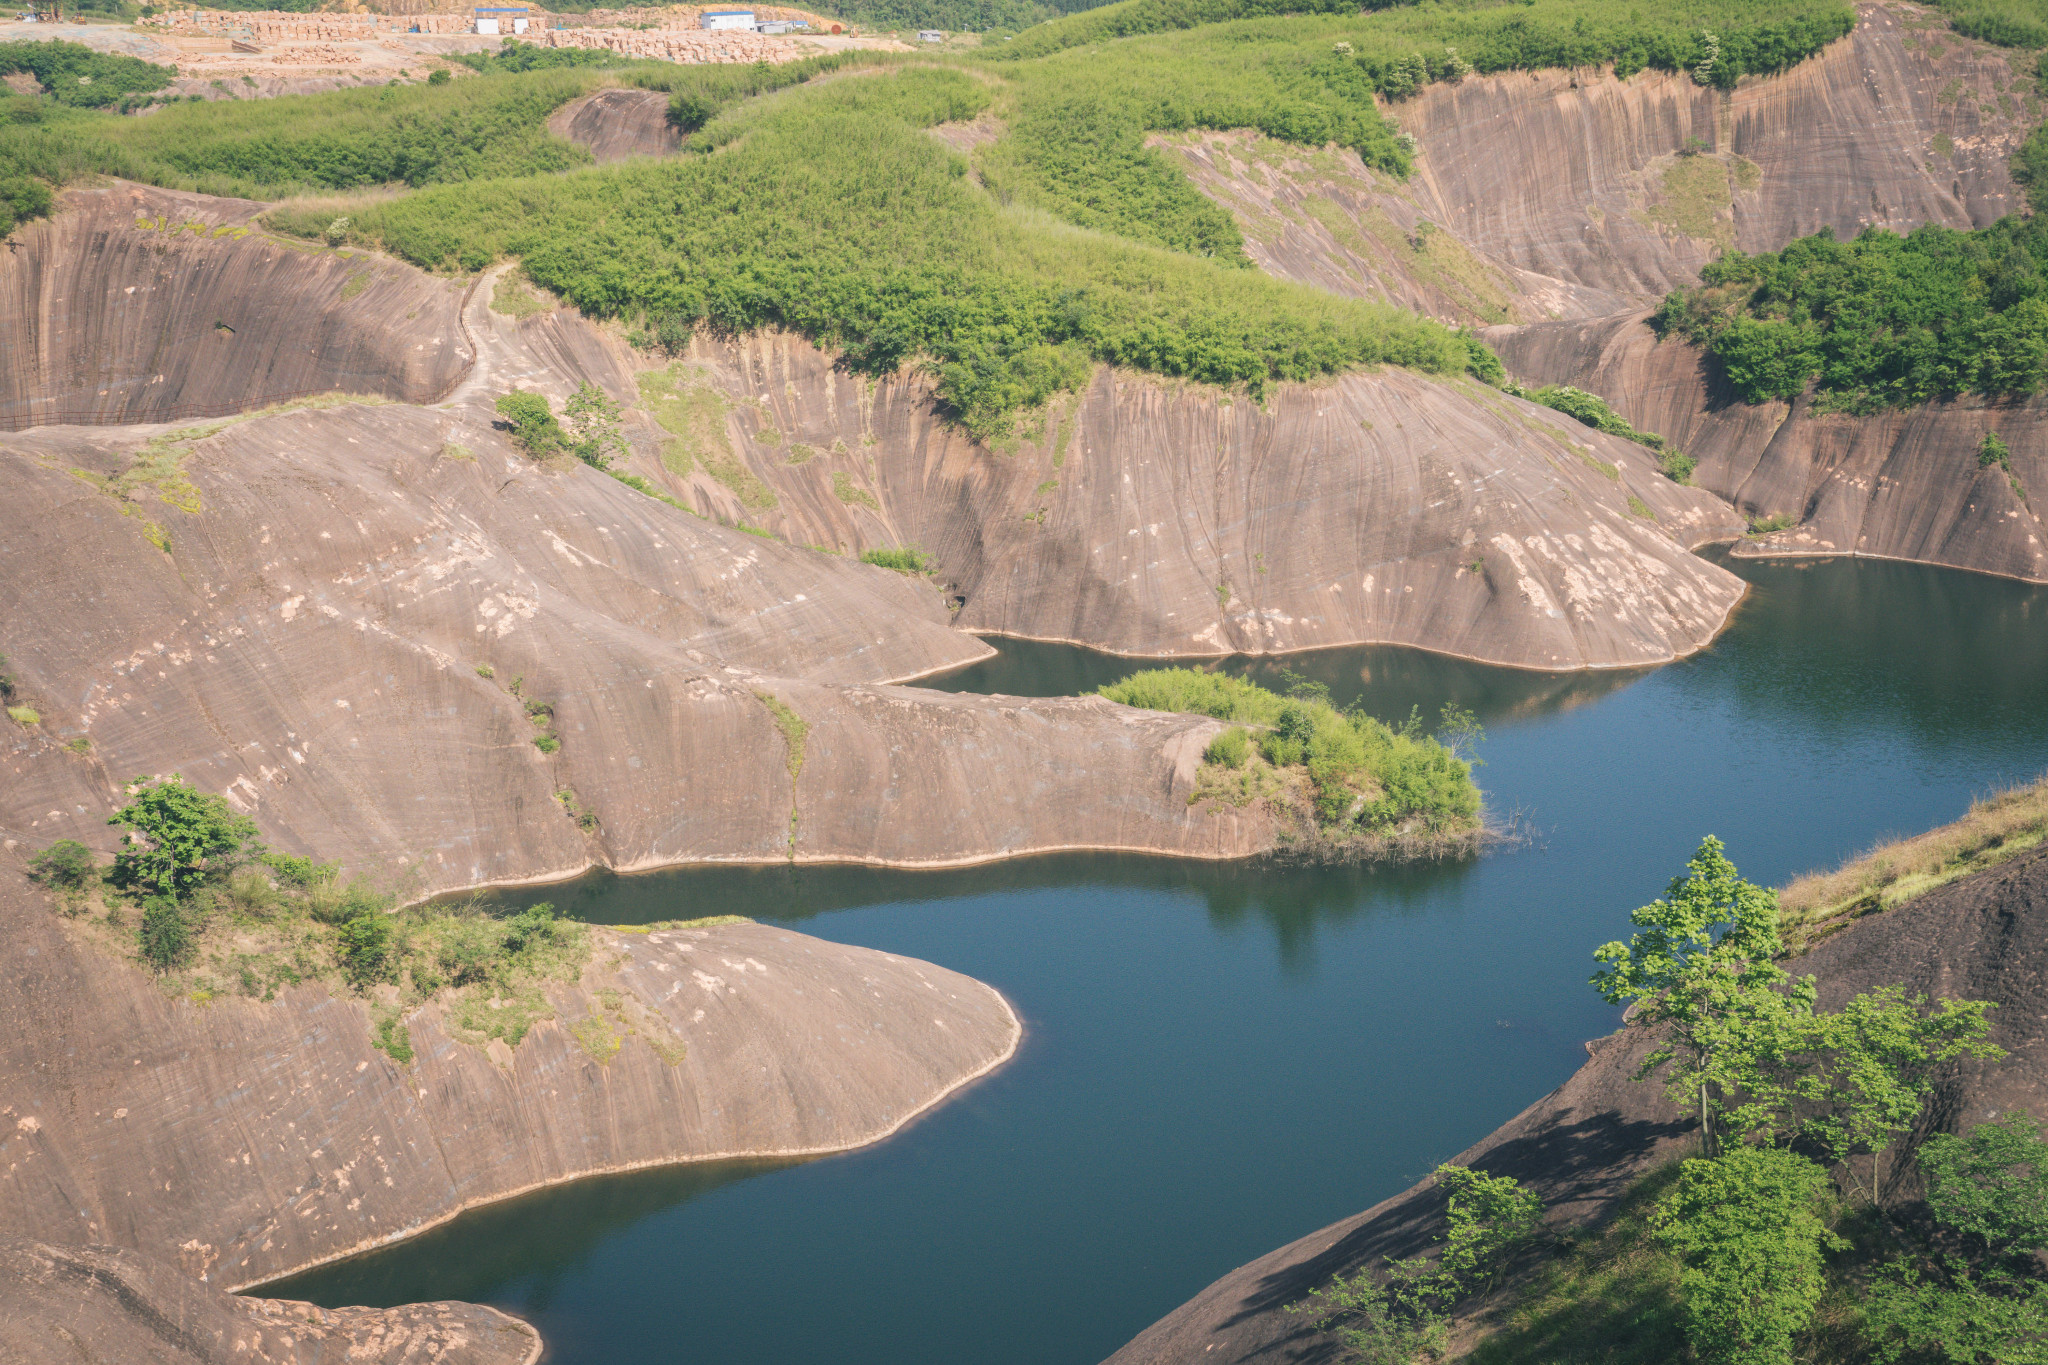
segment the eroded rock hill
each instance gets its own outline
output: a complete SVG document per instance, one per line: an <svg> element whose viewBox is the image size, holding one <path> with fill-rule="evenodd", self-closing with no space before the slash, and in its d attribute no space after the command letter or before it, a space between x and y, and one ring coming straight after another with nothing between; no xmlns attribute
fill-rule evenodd
<svg viewBox="0 0 2048 1365"><path fill-rule="evenodd" d="M441 400L464 374L473 356L461 332L460 313L466 282L436 278L361 252L320 251L269 236L251 225L265 205L132 186L66 193L66 210L21 228L0 267L0 315L9 319L8 345L0 351L0 431L55 424L145 423L220 417L314 394L343 391L423 404Z"/></svg>
<svg viewBox="0 0 2048 1365"><path fill-rule="evenodd" d="M1973 396L1865 417L1813 412L1812 398L1750 406L1718 382L1699 348L1678 340L1660 343L1640 312L1601 319L1486 331L1510 372L1532 383L1567 383L1603 395L1632 425L1664 435L1700 461L1693 481L1725 498L1750 517L1790 516L1796 526L1737 546L1738 555L1766 556L1854 554L1947 565L2036 581L2048 581L2048 532L2038 510L2048 506L2048 402L1993 403ZM1980 464L1978 453L1985 433L1998 433L2010 448L2008 466Z"/></svg>
<svg viewBox="0 0 2048 1365"><path fill-rule="evenodd" d="M831 1152L875 1141L1012 1054L1021 1026L1000 994L976 981L929 964L750 923L639 932L593 930L594 955L577 982L545 987L551 1011L518 1044L466 1042L457 1001L446 995L405 1017L416 1059L403 1067L372 1046L368 1002L305 985L269 1001L168 999L150 976L95 945L91 923L64 921L18 873L0 870L0 925L9 944L10 970L0 984L0 1236L129 1247L215 1286L242 1287L418 1231L473 1205L583 1175L682 1160Z"/></svg>
<svg viewBox="0 0 2048 1365"><path fill-rule="evenodd" d="M1644 449L1481 385L1392 371L1276 390L1261 404L1103 369L1081 395L1057 401L1036 432L993 453L934 420L929 383L911 374L873 384L835 370L828 356L793 337L762 335L735 342L698 341L671 373L716 407L711 440L680 462L695 497L800 542L856 549L913 543L932 553L959 606L955 625L969 630L1075 642L1130 655L1201 656L1387 642L1547 670L1651 664L1688 654L1711 640L1742 591L1740 583L1687 550L1741 529L1724 504L1661 478Z"/></svg>
<svg viewBox="0 0 2048 1365"><path fill-rule="evenodd" d="M239 1297L200 1284L180 1271L113 1246L57 1247L31 1240L0 1244L0 1358L12 1362L59 1360L87 1365L315 1365L339 1359L374 1365L533 1365L542 1343L529 1325L491 1308L461 1303L419 1304L390 1309L320 1309L308 1304Z"/></svg>
<svg viewBox="0 0 2048 1365"><path fill-rule="evenodd" d="M1719 92L1679 75L1646 71L1623 81L1599 70L1507 73L1433 85L1387 111L1420 145L1414 178L1405 185L1367 170L1352 152L1306 153L1242 133L1204 135L1171 143L1198 185L1237 216L1253 258L1272 274L1470 324L1610 315L1689 283L1723 247L1768 251L1827 225L1846 238L1871 225L1904 231L1925 223L1978 227L2023 207L2006 162L2037 121L2029 73L2015 68L2012 53L1955 35L1935 12L1899 3L1860 5L1853 33L1785 73Z"/></svg>
<svg viewBox="0 0 2048 1365"><path fill-rule="evenodd" d="M41 724L8 728L0 757L0 826L37 844L72 836L101 847L120 779L173 770L255 814L278 846L407 873L412 890L698 860L818 859L947 864L1060 847L1108 847L1234 857L1269 846L1274 833L1261 813L1192 811L1186 802L1212 721L1131 711L1094 699L1021 701L872 686L984 658L989 647L949 625L945 603L926 581L713 524L571 461L537 466L493 427L492 399L513 386L566 394L586 378L632 394L623 346L564 314L514 321L487 310L488 284L469 305L473 368L443 406L348 403L271 413L221 427L39 427L0 446L17 494L0 507L0 637ZM597 821L588 833L565 810L570 798Z"/></svg>
<svg viewBox="0 0 2048 1365"><path fill-rule="evenodd" d="M2036 851L1921 896L1891 912L1858 921L1788 967L1818 977L1822 1008L1838 1008L1853 995L1894 983L1931 997L1993 1000L1991 1038L2010 1054L2000 1065L1968 1061L1949 1067L1932 1106L1933 1130L1959 1131L2016 1109L2048 1114L2048 851ZM1340 1358L1336 1343L1285 1307L1360 1266L1427 1253L1442 1230L1442 1199L1424 1183L1226 1274L1113 1355L1107 1365L1322 1365ZM1567 1083L1452 1160L1518 1181L1544 1198L1547 1224L1560 1230L1600 1222L1637 1176L1690 1145L1691 1121L1663 1101L1661 1085L1630 1080L1650 1045L1646 1031L1626 1030L1587 1045L1591 1057ZM1887 1199L1912 1198L1912 1162L1889 1163Z"/></svg>
<svg viewBox="0 0 2048 1365"><path fill-rule="evenodd" d="M678 150L682 133L668 120L668 96L662 92L609 87L566 103L547 119L547 128L553 134L587 147L601 165L637 156L664 155Z"/></svg>

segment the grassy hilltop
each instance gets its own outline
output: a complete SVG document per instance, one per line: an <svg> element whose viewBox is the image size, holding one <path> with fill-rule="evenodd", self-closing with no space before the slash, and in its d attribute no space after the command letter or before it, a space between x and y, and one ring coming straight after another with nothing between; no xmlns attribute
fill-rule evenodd
<svg viewBox="0 0 2048 1365"><path fill-rule="evenodd" d="M731 331L791 327L872 373L921 359L934 373L951 417L984 439L1005 435L1016 415L1107 363L1251 391L1380 364L1497 379L1498 363L1478 344L1401 310L1327 296L1252 272L1234 222L1144 141L1151 132L1250 126L1301 145L1344 144L1387 175L1406 175L1413 150L1397 129L1400 96L1468 71L1601 62L1688 70L1705 83L1789 65L1845 31L1852 11L1839 0L1712 0L1654 12L1585 0L1444 4L1334 13L1275 13L1255 0L1131 0L1042 24L1007 43L956 56L848 54L775 67L584 66L535 51L452 81L256 101L176 104L139 118L15 96L0 111L0 197L23 219L46 211L46 189L86 173L266 200L377 188L361 201L285 203L271 223L306 235L381 247L425 268L467 272L516 256L534 279L594 315ZM665 91L687 147L675 158L603 167L543 128L551 110L604 83ZM925 131L975 118L992 119L1000 134L970 162Z"/></svg>

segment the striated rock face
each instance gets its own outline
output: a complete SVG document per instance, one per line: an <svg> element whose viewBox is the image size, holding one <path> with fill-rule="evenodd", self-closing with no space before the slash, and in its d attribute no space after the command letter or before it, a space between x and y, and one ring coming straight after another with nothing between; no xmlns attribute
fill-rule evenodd
<svg viewBox="0 0 2048 1365"><path fill-rule="evenodd" d="M66 192L66 211L21 228L0 269L0 315L10 319L7 347L0 351L0 431L60 423L99 424L157 422L219 417L317 393L359 392L411 403L439 402L460 379L472 358L459 324L466 283L434 278L387 259L307 249L250 228L262 204L119 185L105 190Z"/></svg>
<svg viewBox="0 0 2048 1365"><path fill-rule="evenodd" d="M1910 994L1995 1001L1990 1037L2010 1054L2002 1065L1967 1061L1949 1069L1931 1109L1935 1129L1958 1132L2016 1109L2042 1114L2048 1067L2048 852L2034 852L1934 891L1884 915L1861 920L1791 965L1793 971L1818 977L1821 1007L1833 1010L1858 993L1902 982ZM1284 1307L1366 1264L1425 1254L1441 1232L1442 1202L1425 1183L1226 1274L1115 1353L1107 1365L1299 1365L1335 1359L1336 1344ZM1544 1198L1547 1223L1560 1229L1598 1222L1642 1172L1693 1147L1690 1120L1663 1102L1661 1085L1630 1080L1651 1045L1646 1032L1625 1030L1588 1045L1591 1058L1567 1083L1452 1160L1497 1175L1512 1175ZM1887 1200L1910 1197L1911 1162L1888 1162Z"/></svg>
<svg viewBox="0 0 2048 1365"><path fill-rule="evenodd" d="M637 156L664 155L678 150L682 134L667 120L668 96L656 91L616 88L604 89L565 104L546 120L550 133L587 147L600 164Z"/></svg>
<svg viewBox="0 0 2048 1365"><path fill-rule="evenodd" d="M1307 154L1231 133L1182 143L1195 182L1238 215L1254 259L1271 273L1357 296L1386 299L1455 321L1496 323L1591 317L1616 312L1685 284L1724 246L1766 251L1827 225L1847 237L1872 224L1904 231L1929 221L1955 227L1981 226L2023 206L2005 164L2035 122L2010 53L1952 34L1939 17L1903 6L1863 4L1854 33L1783 75L1746 80L1726 95L1694 84L1689 77L1646 72L1624 81L1593 70L1510 73L1433 86L1388 111L1421 145L1415 176L1406 186L1365 170L1352 152ZM1424 221L1449 233L1448 241L1416 236Z"/></svg>
<svg viewBox="0 0 2048 1365"><path fill-rule="evenodd" d="M530 1326L493 1308L458 1303L421 1304L389 1309L320 1309L308 1304L238 1297L204 1286L161 1263L112 1246L57 1247L31 1240L0 1244L0 1357L12 1362L59 1361L114 1365L145 1361L167 1365L316 1365L339 1358L379 1365L531 1365L540 1355L541 1342Z"/></svg>
<svg viewBox="0 0 2048 1365"><path fill-rule="evenodd" d="M1713 638L1741 585L1686 550L1740 528L1722 503L1662 479L1644 449L1482 386L1392 371L1276 390L1263 405L1101 369L1083 395L1057 403L1038 432L1005 454L977 447L933 419L929 386L913 377L870 385L835 371L824 354L792 337L759 336L732 343L695 342L685 365L711 387L739 398L728 417L733 454L774 495L774 506L750 510L701 472L694 487L729 514L751 516L794 542L849 547L914 544L931 552L961 605L954 624L971 630L1077 642L1132 655L1203 656L1389 642L1548 670L1650 664L1687 654Z"/></svg>
<svg viewBox="0 0 2048 1365"><path fill-rule="evenodd" d="M217 428L39 428L9 440L0 457L17 490L0 508L0 641L43 723L9 728L0 763L0 826L37 844L69 836L103 847L120 780L175 770L254 814L277 846L405 874L411 891L686 861L807 859L949 864L1062 846L1236 857L1268 846L1274 834L1261 813L1191 811L1186 800L1213 721L1127 711L1093 699L1013 701L868 686L968 663L991 651L948 623L944 601L926 581L712 524L569 460L536 465L492 427L494 396L516 386L564 397L585 379L631 396L625 348L567 314L512 321L487 310L485 285L466 317L475 364L442 407L354 404L276 413ZM547 704L560 752L542 753L527 703ZM589 834L565 812L564 792L598 821ZM802 761L768 697L789 708ZM643 441L639 468L666 478Z"/></svg>
<svg viewBox="0 0 2048 1365"><path fill-rule="evenodd" d="M0 917L13 967L0 988L0 1236L128 1246L215 1286L240 1287L417 1232L473 1205L587 1174L683 1160L828 1152L874 1142L1012 1054L1021 1028L1002 996L974 980L925 963L749 923L644 932L592 930L596 949L579 982L545 988L555 1016L536 1023L517 1048L456 1042L446 995L405 1019L416 1059L403 1067L372 1047L368 1004L302 986L266 1004L247 999L169 1000L146 974L85 944L15 872L0 872Z"/></svg>
<svg viewBox="0 0 2048 1365"><path fill-rule="evenodd" d="M1749 406L1718 385L1699 349L1678 341L1660 344L1639 312L1585 322L1491 329L1486 334L1510 372L1532 383L1568 383L1603 395L1635 426L1665 435L1700 461L1693 480L1754 517L1791 516L1798 525L1737 547L1738 555L1779 556L1853 554L1939 564L2048 582L2048 531L2040 517L2048 502L2048 402L1993 403L1973 397L1865 417L1813 413L1810 399ZM1986 432L1997 432L2010 447L2009 468L1979 465L1978 449Z"/></svg>

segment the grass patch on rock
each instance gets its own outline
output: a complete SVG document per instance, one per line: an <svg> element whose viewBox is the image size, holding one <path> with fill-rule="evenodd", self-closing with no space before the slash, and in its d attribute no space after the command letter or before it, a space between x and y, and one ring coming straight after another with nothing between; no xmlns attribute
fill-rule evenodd
<svg viewBox="0 0 2048 1365"><path fill-rule="evenodd" d="M1196 789L1239 806L1261 798L1296 813L1321 841L1384 854L1442 852L1465 848L1482 833L1480 792L1472 777L1472 762L1427 730L1417 714L1395 728L1356 709L1341 712L1329 703L1327 689L1303 679L1285 696L1229 675L1174 667L1140 672L1098 690L1107 699L1144 709L1193 713L1237 723L1210 743ZM1462 743L1480 734L1470 718L1447 711L1443 731Z"/></svg>

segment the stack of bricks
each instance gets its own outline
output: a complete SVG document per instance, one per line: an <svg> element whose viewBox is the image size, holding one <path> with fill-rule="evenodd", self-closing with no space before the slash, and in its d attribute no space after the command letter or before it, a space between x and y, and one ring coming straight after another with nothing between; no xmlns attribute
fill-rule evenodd
<svg viewBox="0 0 2048 1365"><path fill-rule="evenodd" d="M567 27L658 29L664 31L701 29L700 16L705 9L732 8L749 8L758 21L793 20L809 24L814 32L829 32L829 22L810 12L782 7L749 5L742 0L732 4L705 6L635 7L623 9L595 9L580 15L549 16L545 22L551 28L558 22Z"/></svg>
<svg viewBox="0 0 2048 1365"><path fill-rule="evenodd" d="M543 46L565 48L604 48L629 56L682 64L781 62L796 60L808 54L804 47L785 38L765 36L742 30L708 31L579 28L530 32L527 37Z"/></svg>
<svg viewBox="0 0 2048 1365"><path fill-rule="evenodd" d="M469 14L429 14L413 16L255 11L173 10L139 21L139 25L161 28L173 34L216 34L247 31L259 42L304 41L359 41L394 32L405 33L416 25L421 33L460 34L472 31L473 23Z"/></svg>

